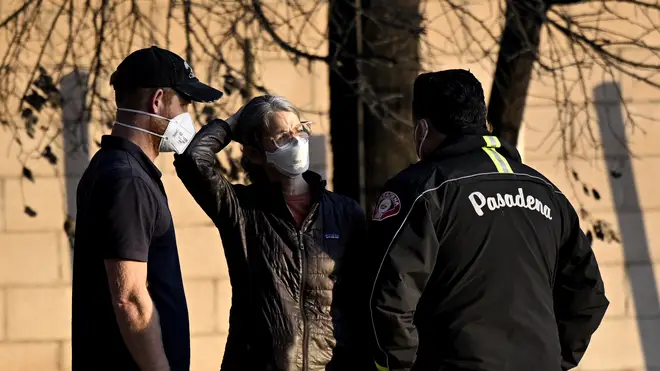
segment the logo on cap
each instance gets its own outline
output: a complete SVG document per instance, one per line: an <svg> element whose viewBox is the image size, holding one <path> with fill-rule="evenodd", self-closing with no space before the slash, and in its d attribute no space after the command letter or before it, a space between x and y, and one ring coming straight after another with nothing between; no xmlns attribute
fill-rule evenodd
<svg viewBox="0 0 660 371"><path fill-rule="evenodd" d="M189 78L191 79L195 78L195 75L190 65L185 61L184 62L184 66L186 70L189 70Z"/></svg>

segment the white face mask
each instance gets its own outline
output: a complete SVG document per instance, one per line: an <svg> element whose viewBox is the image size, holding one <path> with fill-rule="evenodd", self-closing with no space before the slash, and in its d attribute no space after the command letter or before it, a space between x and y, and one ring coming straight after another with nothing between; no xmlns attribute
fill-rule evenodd
<svg viewBox="0 0 660 371"><path fill-rule="evenodd" d="M425 126L429 124L427 124L426 120L420 120L420 121L416 126L414 130L414 140L416 152L418 159L422 160L421 159L421 152L423 144L428 134L428 126L427 126L423 136L419 144L417 144L417 131L423 123Z"/></svg>
<svg viewBox="0 0 660 371"><path fill-rule="evenodd" d="M274 165L283 175L293 178L300 175L309 169L309 139L304 139L296 138L296 140L273 152L266 151L266 161Z"/></svg>
<svg viewBox="0 0 660 371"><path fill-rule="evenodd" d="M170 121L164 133L161 135L145 129L115 121L114 123L119 125L150 134L161 138L159 148L159 152L174 152L181 155L186 149L192 140L196 132L192 116L187 112L182 113L171 119L158 115L137 110L122 108L117 108L118 111L130 112L149 116Z"/></svg>

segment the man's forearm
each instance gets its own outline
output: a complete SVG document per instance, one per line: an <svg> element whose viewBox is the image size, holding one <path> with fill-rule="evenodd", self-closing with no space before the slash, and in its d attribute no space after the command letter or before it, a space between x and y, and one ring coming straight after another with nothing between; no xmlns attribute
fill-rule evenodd
<svg viewBox="0 0 660 371"><path fill-rule="evenodd" d="M170 367L163 346L159 317L153 302L146 289L142 292L132 296L127 300L118 304L115 308L115 312L117 320L122 336L127 347L136 362L142 371L169 371Z"/></svg>

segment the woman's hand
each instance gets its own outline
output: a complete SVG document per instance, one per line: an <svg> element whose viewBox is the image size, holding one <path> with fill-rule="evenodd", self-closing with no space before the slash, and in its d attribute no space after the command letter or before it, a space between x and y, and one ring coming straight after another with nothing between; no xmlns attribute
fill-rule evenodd
<svg viewBox="0 0 660 371"><path fill-rule="evenodd" d="M241 114L245 106L242 106L241 108L228 118L225 121L229 126L233 134L235 131L235 129L238 124L240 117Z"/></svg>

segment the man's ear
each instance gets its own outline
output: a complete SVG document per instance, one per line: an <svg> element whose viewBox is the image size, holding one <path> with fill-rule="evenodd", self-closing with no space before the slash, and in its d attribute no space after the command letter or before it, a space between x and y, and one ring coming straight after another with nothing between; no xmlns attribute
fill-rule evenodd
<svg viewBox="0 0 660 371"><path fill-rule="evenodd" d="M165 100L165 93L163 89L158 89L150 96L149 101L150 113L161 115L159 114L166 109Z"/></svg>
<svg viewBox="0 0 660 371"><path fill-rule="evenodd" d="M248 160L254 164L261 165L265 164L265 157L263 153L257 149L253 147L245 145L244 145L242 149L244 154L248 159Z"/></svg>

